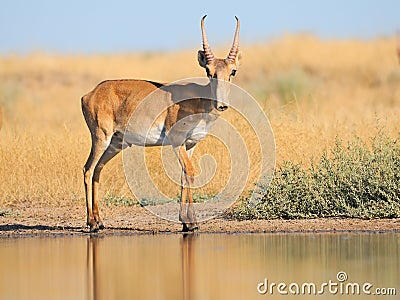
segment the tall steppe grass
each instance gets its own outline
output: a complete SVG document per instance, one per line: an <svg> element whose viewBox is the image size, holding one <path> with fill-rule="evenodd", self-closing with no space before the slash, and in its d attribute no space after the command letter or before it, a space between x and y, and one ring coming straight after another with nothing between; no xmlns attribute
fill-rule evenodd
<svg viewBox="0 0 400 300"><path fill-rule="evenodd" d="M400 68L397 63L395 38L383 38L365 41L351 40L322 40L306 35L284 37L255 45L241 45L244 60L233 81L254 96L268 116L275 136L277 165L275 177L256 210L247 210L244 199L231 211L236 218L294 218L324 216L391 217L398 216L398 148L397 135L400 130ZM116 78L137 78L168 82L190 77L206 76L197 63L196 49L176 52L103 55L62 55L39 53L24 55L4 55L0 57L0 105L3 111L3 123L0 133L0 208L24 205L83 205L84 197L82 169L90 150L90 135L81 113L80 98L102 80ZM131 203L135 200L126 183L120 154L106 166L101 177L100 193L108 203ZM163 173L158 149L148 149L148 171L166 194L175 198L180 188ZM208 136L194 152L196 171L200 172L200 157L211 152L217 162L224 166L229 155L224 147ZM211 182L197 191L198 195L215 195L231 175L222 167ZM256 169L260 153L251 150L251 170ZM225 56L227 47L215 47L215 56ZM237 117L227 110L226 119L236 123ZM254 188L254 181L246 186L243 198ZM248 136L250 142L255 138Z"/></svg>

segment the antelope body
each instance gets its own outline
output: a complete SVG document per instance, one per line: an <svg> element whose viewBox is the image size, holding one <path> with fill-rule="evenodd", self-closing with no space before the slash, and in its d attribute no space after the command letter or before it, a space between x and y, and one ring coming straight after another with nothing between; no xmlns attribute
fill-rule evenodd
<svg viewBox="0 0 400 300"><path fill-rule="evenodd" d="M145 147L171 145L175 151L182 169L181 186L181 204L179 214L179 218L183 224L183 231L194 230L198 228L193 205L191 186L194 176L194 170L190 160L191 153L198 142L205 137L209 129L221 113L228 108L229 81L238 68L240 55L238 37L240 26L238 18L233 44L226 59L215 58L208 43L204 26L205 15L201 21L203 50L198 51L198 60L201 67L205 68L210 82L205 85L189 84L165 85L161 83L143 80L111 80L102 82L90 92L81 98L82 111L91 134L92 144L90 154L83 169L86 199L87 215L87 224L92 232L104 228L99 215L98 200L99 180L100 174L105 164L123 149L129 146L134 145ZM149 95L153 95L151 101L144 101ZM176 101L186 94L185 101ZM166 108L160 114L160 106ZM203 98L195 95L208 95ZM134 120L130 120L133 114Z"/></svg>

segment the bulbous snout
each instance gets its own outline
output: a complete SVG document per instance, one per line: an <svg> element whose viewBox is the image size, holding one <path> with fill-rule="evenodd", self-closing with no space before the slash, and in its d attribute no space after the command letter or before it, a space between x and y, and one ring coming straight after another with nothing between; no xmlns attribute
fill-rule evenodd
<svg viewBox="0 0 400 300"><path fill-rule="evenodd" d="M227 82L223 80L214 80L213 89L214 104L215 108L219 111L222 112L228 109L229 107L229 103L228 99L229 97L230 87L229 82Z"/></svg>

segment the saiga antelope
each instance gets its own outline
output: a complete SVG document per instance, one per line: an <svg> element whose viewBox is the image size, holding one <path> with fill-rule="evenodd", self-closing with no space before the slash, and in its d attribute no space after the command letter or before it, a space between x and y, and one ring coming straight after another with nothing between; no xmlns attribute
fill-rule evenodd
<svg viewBox="0 0 400 300"><path fill-rule="evenodd" d="M81 99L83 115L91 134L92 144L90 154L83 169L87 211L87 224L92 232L104 228L99 215L98 201L99 181L100 174L105 164L123 149L133 144L146 147L155 146L172 145L182 169L181 182L181 201L179 213L179 218L183 225L183 231L191 231L198 228L194 210L191 187L194 177L194 169L190 160L191 153L198 142L207 135L207 131L220 114L228 108L229 82L239 66L239 36L240 22L236 16L236 29L232 46L227 57L223 59L215 58L208 42L204 26L205 15L201 20L201 25L203 49L198 51L198 64L205 69L210 83L197 87L207 91L211 97L190 99L177 103L173 102L174 94L173 88L166 92L168 96L150 103L144 112L138 116L137 125L149 119L155 120L150 127L140 126L130 130L127 126L131 116L140 103L151 93L166 85L159 83L143 80L111 80L102 82ZM155 119L153 114L158 113L160 101L167 101L168 109ZM185 130L170 130L185 118ZM192 115L201 116L201 121L197 118L190 119ZM203 131L203 134L191 135L190 133Z"/></svg>

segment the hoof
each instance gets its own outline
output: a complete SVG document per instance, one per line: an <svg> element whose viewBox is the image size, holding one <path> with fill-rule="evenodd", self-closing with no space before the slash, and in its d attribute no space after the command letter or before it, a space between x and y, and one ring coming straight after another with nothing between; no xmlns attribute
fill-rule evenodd
<svg viewBox="0 0 400 300"><path fill-rule="evenodd" d="M93 222L95 223L88 224L90 233L96 233L100 230L105 228L105 226L100 222L101 223Z"/></svg>
<svg viewBox="0 0 400 300"><path fill-rule="evenodd" d="M94 221L93 223L97 225L98 229L103 229L105 228L102 222L102 221L98 215L96 216L94 216Z"/></svg>
<svg viewBox="0 0 400 300"><path fill-rule="evenodd" d="M199 226L197 224L193 223L188 223L190 224L183 223L182 233L183 232L193 232L198 230L199 228Z"/></svg>
<svg viewBox="0 0 400 300"><path fill-rule="evenodd" d="M97 223L99 231L100 230L105 229L105 227L101 221L98 223Z"/></svg>
<svg viewBox="0 0 400 300"><path fill-rule="evenodd" d="M100 229L98 225L96 224L93 224L89 225L89 232L92 233L97 233Z"/></svg>

